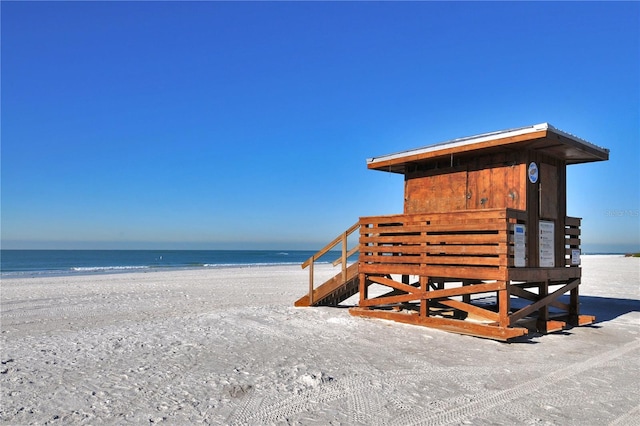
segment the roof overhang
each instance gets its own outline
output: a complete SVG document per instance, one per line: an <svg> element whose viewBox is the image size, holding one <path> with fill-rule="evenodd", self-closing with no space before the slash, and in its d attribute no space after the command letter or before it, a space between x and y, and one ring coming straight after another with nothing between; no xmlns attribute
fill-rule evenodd
<svg viewBox="0 0 640 426"><path fill-rule="evenodd" d="M461 138L420 148L367 159L367 167L371 169L400 173L404 173L406 164L424 162L435 159L449 157L459 154L480 153L495 151L510 151L524 149L542 152L547 155L563 160L568 164L577 164L598 161L608 160L610 150L598 146L556 128L547 123L542 123L537 125L488 133L469 137Z"/></svg>

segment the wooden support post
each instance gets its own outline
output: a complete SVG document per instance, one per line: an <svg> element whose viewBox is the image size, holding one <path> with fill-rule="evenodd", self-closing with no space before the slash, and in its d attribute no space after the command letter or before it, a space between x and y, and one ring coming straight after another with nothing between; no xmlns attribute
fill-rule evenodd
<svg viewBox="0 0 640 426"><path fill-rule="evenodd" d="M542 306L551 304L555 300L560 296L568 292L577 287L579 283L579 279L574 279L569 281L563 286L547 296L542 298L534 303L517 311L510 315L511 325L515 324L518 320L523 318L536 311Z"/></svg>
<svg viewBox="0 0 640 426"><path fill-rule="evenodd" d="M467 304L471 303L471 294L464 294L462 297L462 301ZM470 285L470 280L463 280L462 283L463 287L466 286Z"/></svg>
<svg viewBox="0 0 640 426"><path fill-rule="evenodd" d="M314 301L313 300L314 280L314 262L312 257L310 264L309 262L309 306L312 306Z"/></svg>
<svg viewBox="0 0 640 426"><path fill-rule="evenodd" d="M498 313L499 317L498 322L500 327L508 327L510 324L509 314L510 308L510 283L508 282L504 282L503 289L498 290Z"/></svg>
<svg viewBox="0 0 640 426"><path fill-rule="evenodd" d="M421 299L420 302L420 316L425 318L429 316L429 310L428 299ZM419 276L420 284L420 288L423 293L426 293L428 289L428 277Z"/></svg>
<svg viewBox="0 0 640 426"><path fill-rule="evenodd" d="M580 308L579 305L579 286L577 286L570 291L570 296L569 311L568 320L570 324L575 326L579 325Z"/></svg>
<svg viewBox="0 0 640 426"><path fill-rule="evenodd" d="M596 322L596 317L591 315L580 315L579 288L580 278L577 278L578 285L570 291L570 299L568 320L571 325L575 326L579 326L592 324Z"/></svg>
<svg viewBox="0 0 640 426"><path fill-rule="evenodd" d="M342 278L343 282L346 282L347 278L347 239L348 235L345 231L342 236L342 257L341 255L342 261Z"/></svg>
<svg viewBox="0 0 640 426"><path fill-rule="evenodd" d="M359 286L360 302L360 306L363 306L365 302L368 298L368 287L366 281L366 274L362 273L359 273Z"/></svg>
<svg viewBox="0 0 640 426"><path fill-rule="evenodd" d="M542 333L547 333L547 324L549 320L549 304L544 304L539 308L537 322L536 326L538 331ZM538 289L539 300L547 296L549 291L549 279L539 282Z"/></svg>

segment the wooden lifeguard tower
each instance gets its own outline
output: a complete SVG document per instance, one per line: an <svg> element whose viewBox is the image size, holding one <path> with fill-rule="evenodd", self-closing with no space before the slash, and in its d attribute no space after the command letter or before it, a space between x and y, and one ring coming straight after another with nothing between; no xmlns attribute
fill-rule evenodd
<svg viewBox="0 0 640 426"><path fill-rule="evenodd" d="M538 125L478 135L367 160L368 169L404 174L404 214L364 217L301 265L310 268L309 293L295 302L296 306L336 305L359 292L359 305L350 309L352 315L387 319L499 340L509 340L535 331L545 333L594 322L594 316L580 315L579 286L581 277L580 258L580 219L566 216L566 165L608 160L608 151L545 123ZM343 254L333 263L343 265L340 273L315 289L313 279L313 263L341 244ZM348 251L346 238L358 229L360 234L358 244ZM358 261L348 266L347 259L358 252ZM375 296L368 290L377 283Z"/></svg>

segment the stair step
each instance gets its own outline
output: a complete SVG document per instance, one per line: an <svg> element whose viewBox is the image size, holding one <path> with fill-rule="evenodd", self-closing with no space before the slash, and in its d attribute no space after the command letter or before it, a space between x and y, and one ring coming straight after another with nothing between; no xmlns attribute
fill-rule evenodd
<svg viewBox="0 0 640 426"><path fill-rule="evenodd" d="M336 306L341 302L355 294L359 291L359 285L358 266L355 262L347 268L347 273L346 280L342 280L342 273L338 274L321 285L314 290L314 302L310 305L308 295L303 296L299 300L295 302L295 306Z"/></svg>

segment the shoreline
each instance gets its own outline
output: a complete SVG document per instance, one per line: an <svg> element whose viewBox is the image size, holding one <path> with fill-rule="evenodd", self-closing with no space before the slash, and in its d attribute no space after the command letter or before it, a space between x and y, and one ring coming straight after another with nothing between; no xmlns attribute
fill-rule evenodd
<svg viewBox="0 0 640 426"><path fill-rule="evenodd" d="M240 264L228 264L197 266L162 266L114 267L106 267L86 268L89 270L66 270L18 271L0 272L0 279L5 280L28 278L49 278L64 277L85 276L87 277L105 275L133 274L144 273L157 273L177 271L201 271L223 269L233 269L287 266L300 266L299 263L291 262L287 263ZM317 264L329 265L329 262L318 262Z"/></svg>
<svg viewBox="0 0 640 426"><path fill-rule="evenodd" d="M186 266L181 265L151 266L125 266L103 267L85 267L73 268L73 270L45 270L23 271L0 271L0 280L9 280L27 278L48 278L82 276L93 276L119 274L134 273L148 273L178 271L186 271L195 270L200 271L232 268L254 268L276 266L300 266L302 262L284 262L280 263L243 263L198 265ZM637 257L626 254L617 254L582 254L580 258L615 258L619 257L630 258ZM330 261L317 261L315 265L330 265Z"/></svg>
<svg viewBox="0 0 640 426"><path fill-rule="evenodd" d="M0 298L0 390L2 397L0 424L187 423L248 424L363 424L452 423L628 424L637 415L640 388L640 291L637 280L640 261L620 256L583 256L582 311L599 317L594 325L542 336L536 335L527 343L503 343L416 326L352 317L345 308L295 308L292 303L308 290L308 272L298 265L179 270L3 280ZM330 277L336 270L329 264L316 266L317 281Z"/></svg>
<svg viewBox="0 0 640 426"><path fill-rule="evenodd" d="M61 276L65 275L134 272L147 272L153 270L192 269L234 267L250 267L276 265L300 265L316 252L297 250L285 251L273 250L109 250L3 250L1 258L0 277L7 278L37 276ZM331 252L320 263L329 263L332 256L339 257L340 253Z"/></svg>

